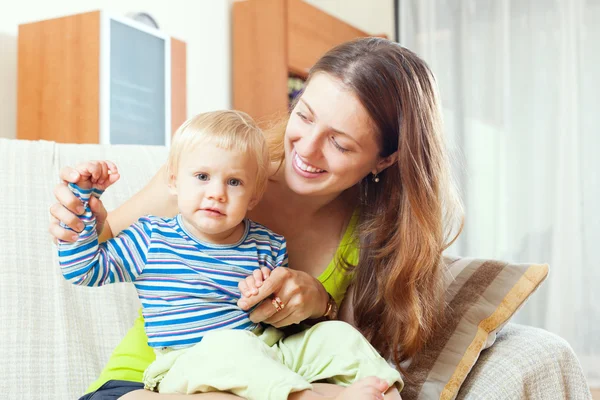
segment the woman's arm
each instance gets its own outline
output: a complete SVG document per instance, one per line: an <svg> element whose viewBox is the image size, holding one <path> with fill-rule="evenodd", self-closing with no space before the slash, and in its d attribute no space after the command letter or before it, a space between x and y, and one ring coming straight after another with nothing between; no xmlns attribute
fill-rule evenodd
<svg viewBox="0 0 600 400"><path fill-rule="evenodd" d="M128 234L118 235L108 241L110 247L105 243L99 243L96 227L96 221L92 216L92 212L89 206L89 198L101 195L89 189L85 189L73 184L70 189L86 205L83 220L85 228L79 235L79 240L73 243L58 241L58 256L62 274L70 282L76 285L87 286L99 286L119 282L133 282L145 267L140 260L145 260L149 249L148 243L152 233L153 225L152 221L146 218L142 218L133 225L125 230ZM140 238L143 240L137 240L133 238Z"/></svg>
<svg viewBox="0 0 600 400"><path fill-rule="evenodd" d="M171 217L177 214L177 207L176 198L169 193L166 166L162 166L146 186L118 208L108 213L101 201L95 198L90 199L90 208L96 217L100 242L107 240L135 222L142 216L149 214L166 217ZM70 242L74 242L78 238L72 236L73 232L61 227L59 221L63 223L78 233L83 229L83 225L78 216L83 212L81 201L67 188L67 183L73 183L77 184L81 177L75 169L65 166L60 172L60 178L64 181L55 187L54 193L58 202L49 207L53 218L50 223L49 231L54 238Z"/></svg>
<svg viewBox="0 0 600 400"><path fill-rule="evenodd" d="M176 197L171 194L168 187L167 165L163 165L146 186L119 207L108 214L107 223L112 236L117 234L138 220L141 216L148 215L153 215L161 217L174 217L178 211Z"/></svg>

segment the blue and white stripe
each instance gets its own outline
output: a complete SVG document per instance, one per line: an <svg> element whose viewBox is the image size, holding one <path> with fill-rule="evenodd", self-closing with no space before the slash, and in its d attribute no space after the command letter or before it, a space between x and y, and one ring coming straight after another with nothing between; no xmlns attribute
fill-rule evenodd
<svg viewBox="0 0 600 400"><path fill-rule="evenodd" d="M88 205L90 196L100 196L102 192L82 189L74 185L69 186L82 201L86 209L82 219L86 227L76 243L59 242L59 260L64 277L75 285L98 286L119 282L132 282L135 286L142 304L146 330L150 346L158 348L184 348L199 342L206 332L216 329L254 329L258 326L251 322L246 311L241 310L236 304L240 296L238 283L259 268L287 267L286 243L283 237L252 221L246 219L244 235L238 243L231 245L218 245L198 241L185 230L180 215L174 218L144 217L112 239L99 244L96 229L96 221Z"/></svg>

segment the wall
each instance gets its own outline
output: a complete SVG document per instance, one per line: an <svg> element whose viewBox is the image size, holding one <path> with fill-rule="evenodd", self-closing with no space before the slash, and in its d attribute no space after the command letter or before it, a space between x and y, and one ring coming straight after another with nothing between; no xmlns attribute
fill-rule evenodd
<svg viewBox="0 0 600 400"><path fill-rule="evenodd" d="M17 45L18 24L83 12L101 9L113 14L122 16L129 12L144 11L152 15L157 21L162 31L187 43L187 51L188 115L199 112L230 107L231 102L230 55L230 0L175 0L171 1L159 0L55 0L51 2L43 2L32 0L12 1L10 6L3 6L0 15L0 137L16 137Z"/></svg>
<svg viewBox="0 0 600 400"><path fill-rule="evenodd" d="M11 3L11 7L5 6L0 14L0 137L14 138L16 134L17 44L18 24L100 9L116 15L124 15L129 12L142 11L150 13L157 21L163 31L187 43L188 116L198 112L231 107L230 6L232 0L117 0L57 0L50 2L42 2L35 0L19 0ZM306 0L311 4L365 31L372 33L384 33L393 39L393 0Z"/></svg>
<svg viewBox="0 0 600 400"><path fill-rule="evenodd" d="M374 34L386 34L389 39L394 40L394 27L393 0L304 0L307 2L352 25L364 31Z"/></svg>

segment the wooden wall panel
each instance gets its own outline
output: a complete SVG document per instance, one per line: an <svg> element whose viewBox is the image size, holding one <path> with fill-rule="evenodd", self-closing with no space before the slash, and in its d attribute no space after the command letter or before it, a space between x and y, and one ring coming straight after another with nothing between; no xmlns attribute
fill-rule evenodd
<svg viewBox="0 0 600 400"><path fill-rule="evenodd" d="M17 138L35 140L39 139L70 143L99 143L99 64L100 42L100 12L96 11L61 18L20 25L18 40L18 89Z"/></svg>
<svg viewBox="0 0 600 400"><path fill-rule="evenodd" d="M339 44L360 37L370 36L370 35L340 20L301 0L286 0L287 6L287 12L288 36L287 40L288 52L288 65L289 71L304 77L315 63L326 51Z"/></svg>
<svg viewBox="0 0 600 400"><path fill-rule="evenodd" d="M263 126L267 126L269 121L286 114L288 106L287 83L288 72L287 65L286 12L287 2L283 0L265 0L251 1L237 1L233 3L232 18L232 28L233 66L232 70L233 80L233 108L247 112Z"/></svg>
<svg viewBox="0 0 600 400"><path fill-rule="evenodd" d="M181 124L187 119L187 95L186 82L187 70L186 43L177 39L171 38L171 122L172 134L176 131Z"/></svg>

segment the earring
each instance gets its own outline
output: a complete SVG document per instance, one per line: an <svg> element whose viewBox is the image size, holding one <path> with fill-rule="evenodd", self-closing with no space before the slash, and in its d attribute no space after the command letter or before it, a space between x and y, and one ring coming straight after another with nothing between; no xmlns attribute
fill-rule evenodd
<svg viewBox="0 0 600 400"><path fill-rule="evenodd" d="M374 181L372 182L378 183L380 179L377 173L375 172L371 174L373 174L372 180Z"/></svg>

